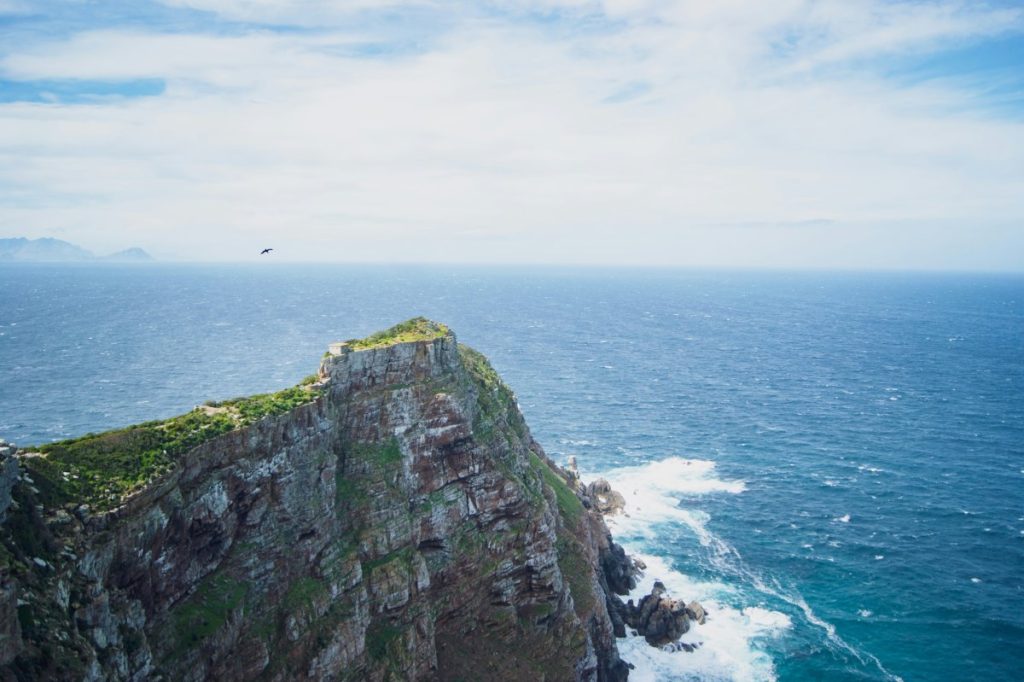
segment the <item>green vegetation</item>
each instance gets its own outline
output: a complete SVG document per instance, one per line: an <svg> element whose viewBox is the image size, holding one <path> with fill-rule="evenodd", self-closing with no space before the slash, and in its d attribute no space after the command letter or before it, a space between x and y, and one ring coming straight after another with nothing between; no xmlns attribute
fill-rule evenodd
<svg viewBox="0 0 1024 682"><path fill-rule="evenodd" d="M311 577L301 577L293 582L284 597L283 602L284 607L290 612L294 611L299 608L314 609L315 603L318 599L328 596L329 592L328 587L321 581Z"/></svg>
<svg viewBox="0 0 1024 682"><path fill-rule="evenodd" d="M365 642L367 652L374 661L381 661L387 654L388 647L402 635L402 630L384 622L376 621L367 629Z"/></svg>
<svg viewBox="0 0 1024 682"><path fill-rule="evenodd" d="M152 421L126 428L45 445L38 448L45 456L24 459L23 464L37 480L44 502L53 505L70 501L89 504L99 511L116 507L124 497L170 469L181 455L218 436L253 423L267 416L282 414L311 401L320 393L313 385L302 385L278 392L219 402L210 402L183 415L160 421Z"/></svg>
<svg viewBox="0 0 1024 682"><path fill-rule="evenodd" d="M368 561L363 564L363 570L364 574L368 575L372 574L374 570L387 564L397 561L402 561L407 571L411 569L413 556L413 552L412 548L406 547L373 560Z"/></svg>
<svg viewBox="0 0 1024 682"><path fill-rule="evenodd" d="M358 460L371 462L382 468L387 468L401 462L403 458L398 438L393 437L384 444L358 442L349 444L349 452L352 457Z"/></svg>
<svg viewBox="0 0 1024 682"><path fill-rule="evenodd" d="M558 563L564 578L568 581L571 595L572 594L577 614L585 622L597 603L590 580L591 569L579 541L566 531L560 531L558 535L557 547L558 555Z"/></svg>
<svg viewBox="0 0 1024 682"><path fill-rule="evenodd" d="M267 416L282 414L311 401L318 394L310 388L311 383L304 380L301 385L270 394L261 394L224 401L207 403L212 408L227 408L228 412L242 425L248 425Z"/></svg>
<svg viewBox="0 0 1024 682"><path fill-rule="evenodd" d="M428 341L443 337L448 334L449 330L447 326L429 320L423 317L417 317L396 325L388 329L371 335L362 339L354 339L346 342L352 350L362 350L387 346L402 343L421 341Z"/></svg>
<svg viewBox="0 0 1024 682"><path fill-rule="evenodd" d="M531 464L555 494L557 505L562 518L571 526L575 526L579 521L583 513L583 506L577 495L570 489L565 481L533 452L529 454Z"/></svg>
<svg viewBox="0 0 1024 682"><path fill-rule="evenodd" d="M355 481L345 476L343 468L337 465L335 475L335 504L338 515L344 514L348 503L359 503L365 500L367 496L367 492L357 485Z"/></svg>
<svg viewBox="0 0 1024 682"><path fill-rule="evenodd" d="M247 592L246 584L223 574L215 574L204 579L194 594L171 611L171 624L175 642L169 652L171 656L178 657L186 650L196 646L223 626L232 612L240 606Z"/></svg>
<svg viewBox="0 0 1024 682"><path fill-rule="evenodd" d="M502 435L511 447L512 433L523 439L527 433L526 425L518 411L514 394L504 383L484 355L467 346L459 345L458 351L463 364L476 387L478 411L473 424L474 435L480 442L489 442Z"/></svg>

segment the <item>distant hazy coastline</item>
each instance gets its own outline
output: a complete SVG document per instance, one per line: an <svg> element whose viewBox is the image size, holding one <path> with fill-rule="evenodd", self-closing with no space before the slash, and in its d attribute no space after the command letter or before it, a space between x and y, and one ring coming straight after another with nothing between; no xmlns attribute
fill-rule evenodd
<svg viewBox="0 0 1024 682"><path fill-rule="evenodd" d="M130 262L134 263L149 262L154 260L146 251L138 247L133 247L103 256L98 256L79 246L59 239L51 238L28 239L23 237L15 238L0 238L0 262L88 262L92 261L109 262Z"/></svg>

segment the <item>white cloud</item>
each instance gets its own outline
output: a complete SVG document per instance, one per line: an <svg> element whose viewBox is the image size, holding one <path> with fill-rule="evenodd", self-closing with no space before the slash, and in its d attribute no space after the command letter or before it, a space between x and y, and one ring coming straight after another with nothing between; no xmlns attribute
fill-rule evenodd
<svg viewBox="0 0 1024 682"><path fill-rule="evenodd" d="M0 230L41 235L61 230L99 252L138 243L160 253L229 258L269 239L285 257L360 260L480 260L778 265L885 265L887 243L911 266L952 264L979 235L991 243L990 265L1024 266L1007 248L1023 241L1007 224L1024 219L1024 125L977 111L971 91L944 81L902 87L868 71L822 70L823 65L914 49L939 38L1005 31L1007 16L954 4L890 8L880 3L780 2L610 2L581 9L608 13L614 22L600 29L554 32L547 26L467 15L420 52L374 59L352 57L349 47L367 38L365 32L340 26L311 33L252 32L228 37L115 30L93 31L35 45L0 60L0 70L7 78L165 78L168 86L163 96L86 104L9 104L0 106ZM272 17L292 8L274 2L210 3L202 6L231 16ZM930 229L948 231L946 251L922 248L916 261L908 244L925 239Z"/></svg>

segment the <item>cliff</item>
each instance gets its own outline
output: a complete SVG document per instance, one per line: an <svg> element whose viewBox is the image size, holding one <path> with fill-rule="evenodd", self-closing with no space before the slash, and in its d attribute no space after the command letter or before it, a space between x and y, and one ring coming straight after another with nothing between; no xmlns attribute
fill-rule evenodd
<svg viewBox="0 0 1024 682"><path fill-rule="evenodd" d="M462 345L446 327L419 318L364 340L332 345L314 378L287 392L202 406L187 415L17 453L22 473L8 471L0 538L0 679L109 680L330 680L623 680L629 673L615 646L609 575L620 592L630 586L623 555L573 477L552 464L532 437L511 393L482 355Z"/></svg>

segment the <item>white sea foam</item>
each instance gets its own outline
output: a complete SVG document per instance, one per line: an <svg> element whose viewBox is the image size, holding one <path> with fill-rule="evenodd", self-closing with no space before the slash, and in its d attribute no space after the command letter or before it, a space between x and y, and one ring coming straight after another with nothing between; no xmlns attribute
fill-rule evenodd
<svg viewBox="0 0 1024 682"><path fill-rule="evenodd" d="M833 520L844 523L849 523L851 518L850 514L846 514L842 516L836 518Z"/></svg>
<svg viewBox="0 0 1024 682"><path fill-rule="evenodd" d="M776 637L791 627L791 621L785 614L758 606L736 607L731 604L736 598L735 590L721 583L695 581L674 570L660 557L639 554L648 567L631 598L638 599L649 592L655 580L663 582L672 596L689 600L696 599L707 609L708 615L704 625L692 623L689 631L679 641L697 647L693 652L666 651L649 646L643 638L631 636L619 641L620 654L636 667L630 674L630 680L653 682L665 680L715 680L758 681L775 679L774 666L770 657L757 647L757 642Z"/></svg>
<svg viewBox="0 0 1024 682"><path fill-rule="evenodd" d="M625 497L629 507L654 507L664 510L678 510L678 499L680 495L700 495L722 492L735 494L743 492L747 487L743 480L720 480L715 475L715 463L711 461L671 457L639 466L622 468L608 472L607 477Z"/></svg>
<svg viewBox="0 0 1024 682"><path fill-rule="evenodd" d="M863 618L870 618L873 614L873 612L869 610L865 609L862 609L858 611L858 615L862 617Z"/></svg>
<svg viewBox="0 0 1024 682"><path fill-rule="evenodd" d="M566 438L559 440L560 444L573 446L580 447L587 447L594 446L595 442L590 440L584 439L571 439Z"/></svg>
<svg viewBox="0 0 1024 682"><path fill-rule="evenodd" d="M775 677L772 658L758 647L766 636L775 636L791 626L788 615L756 606L735 606L743 599L738 590L724 583L699 583L672 569L660 558L643 553L633 544L659 540L656 524L677 522L685 525L708 551L710 566L720 574L799 609L807 622L824 631L828 647L850 654L866 665L874 665L886 679L901 682L901 678L889 672L876 657L847 643L837 634L835 626L817 616L797 590L783 586L774 578L751 570L734 547L708 530L709 515L702 511L678 506L682 497L715 493L741 494L747 487L743 480L722 480L715 477L715 462L674 457L644 465L613 470L604 475L626 500L625 513L607 519L617 539L626 546L627 552L642 559L649 567L633 595L635 600L648 593L655 579L660 579L674 596L687 600L696 599L713 611L705 626L696 626L680 640L688 644L703 643L695 652L666 652L648 646L642 637L628 637L619 645L625 659L637 665L630 677L634 680L769 680ZM835 520L849 522L848 514Z"/></svg>
<svg viewBox="0 0 1024 682"><path fill-rule="evenodd" d="M740 606L741 598L735 589L723 583L696 581L671 568L663 558L636 551L629 539L642 542L656 538L656 524L669 522L683 524L715 558L735 551L707 529L708 514L700 510L679 507L680 496L742 493L746 488L744 481L719 479L716 475L714 462L674 457L640 466L615 470L605 475L626 498L626 514L608 519L618 540L624 541L629 552L643 561L647 567L631 598L638 600L650 592L655 580L663 581L672 596L687 600L697 599L710 613L704 625L695 624L679 641L698 646L694 652L665 651L649 646L642 637L628 637L619 644L623 657L637 667L630 674L630 680L646 681L675 680L774 680L774 667L770 656L759 649L758 642L777 635L792 626L789 617L783 613L755 605Z"/></svg>

